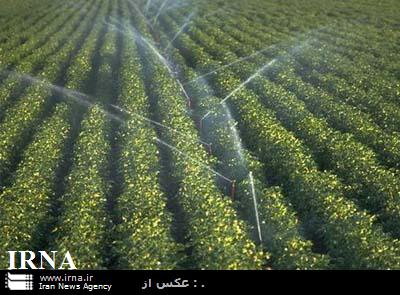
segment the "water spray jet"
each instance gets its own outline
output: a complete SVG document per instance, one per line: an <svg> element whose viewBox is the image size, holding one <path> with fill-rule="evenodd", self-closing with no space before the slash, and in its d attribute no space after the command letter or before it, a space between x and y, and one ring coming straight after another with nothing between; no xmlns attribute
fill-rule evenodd
<svg viewBox="0 0 400 295"><path fill-rule="evenodd" d="M147 0L144 10L144 15L147 15L149 9L150 9L152 2L152 0Z"/></svg>
<svg viewBox="0 0 400 295"><path fill-rule="evenodd" d="M274 44L258 51L252 54L238 59L232 62L225 65L219 67L214 70L210 71L199 76L187 82L183 83L184 85L189 84L191 84L197 81L215 73L221 70L229 67L238 63L245 61L263 53L267 51L277 47L278 46Z"/></svg>
<svg viewBox="0 0 400 295"><path fill-rule="evenodd" d="M249 180L249 183L251 191L253 202L255 213L257 227L259 240L261 244L263 241L261 231L258 208L256 195L255 190L254 179L252 171L250 171L248 176Z"/></svg>
<svg viewBox="0 0 400 295"><path fill-rule="evenodd" d="M162 140L157 137L152 138L157 142L165 146L183 156L186 158L187 158L203 168L207 170L213 174L226 181L232 184L236 182L235 180L232 180L215 170L209 166L201 162L196 160L192 157L185 153L181 151L177 148L169 144Z"/></svg>
<svg viewBox="0 0 400 295"><path fill-rule="evenodd" d="M167 129L175 133L188 137L188 134L186 134L171 127L156 121L144 116L134 112L130 111L127 110L113 104L110 104L110 106L116 110L117 110L122 113L128 114L129 115L134 116L142 120L155 125L159 127ZM207 147L211 146L209 145L211 144L200 139L195 140Z"/></svg>
<svg viewBox="0 0 400 295"><path fill-rule="evenodd" d="M154 16L153 25L155 25L157 21L157 20L161 13L164 7L167 3L170 0L164 0L160 7L159 8L157 13L155 17Z"/></svg>
<svg viewBox="0 0 400 295"><path fill-rule="evenodd" d="M186 17L183 24L178 30L174 36L168 43L164 51L167 52L170 47L176 39L183 31L189 24L192 18L195 14L197 12L193 11Z"/></svg>
<svg viewBox="0 0 400 295"><path fill-rule="evenodd" d="M188 94L182 83L176 74L166 57L164 57L156 47L139 32L138 32L136 28L132 27L135 33L139 38L139 39L143 45L143 42L156 56L164 66L167 70L173 79L174 78L181 90L186 99L188 104L192 105L192 100Z"/></svg>
<svg viewBox="0 0 400 295"><path fill-rule="evenodd" d="M230 98L234 95L250 82L261 74L266 69L272 65L276 62L276 59L274 59L272 60L259 69L245 81L242 83L230 93L223 99L219 102L218 106L223 106L224 103ZM209 111L201 118L201 121L205 120L205 119L213 112Z"/></svg>

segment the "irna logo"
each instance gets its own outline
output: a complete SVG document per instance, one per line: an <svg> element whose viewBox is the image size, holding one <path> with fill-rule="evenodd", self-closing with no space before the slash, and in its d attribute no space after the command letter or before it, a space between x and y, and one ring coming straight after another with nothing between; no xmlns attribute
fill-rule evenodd
<svg viewBox="0 0 400 295"><path fill-rule="evenodd" d="M45 251L38 251L37 255L32 251L7 251L9 254L9 270L14 270L21 269L19 270L34 269L57 269L61 270L66 269L71 270L75 270L76 268L71 255L68 250L65 254L61 255L56 251L51 251L51 254L49 254Z"/></svg>

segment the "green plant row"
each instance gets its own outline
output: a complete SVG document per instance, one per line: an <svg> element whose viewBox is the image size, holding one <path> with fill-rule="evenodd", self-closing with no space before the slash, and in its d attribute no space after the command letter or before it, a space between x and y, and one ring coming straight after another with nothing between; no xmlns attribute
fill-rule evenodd
<svg viewBox="0 0 400 295"><path fill-rule="evenodd" d="M390 44L376 41L379 46L376 50L369 54L371 47L365 47L365 44L371 45L371 39L366 42L365 37L362 39L356 36L353 31L349 32L340 29L335 26L327 26L304 32L311 40L307 49L310 53L320 57L315 66L323 72L326 72L330 67L334 66L333 71L349 83L363 88L369 94L384 100L388 100L398 103L400 94L396 93L398 82L389 70L393 67L392 59L397 61L394 51L386 51ZM265 42L270 42L270 35L272 31L276 31L276 27L269 27L269 34L263 35L258 26L248 22L245 23L236 19L234 24L224 20L224 23L219 17L214 17L212 20L213 25L225 31L227 29L235 34L241 34L243 38L256 40L258 49L265 47ZM377 61L378 54L385 63L380 62L377 69L373 68L373 64ZM354 39L359 40L356 44Z"/></svg>
<svg viewBox="0 0 400 295"><path fill-rule="evenodd" d="M54 103L50 99L54 91L49 84L57 81L61 72L63 67L67 66L76 49L79 48L79 44L85 38L90 25L91 25L90 18L95 16L98 11L92 11L83 24L81 24L83 29L71 36L67 44L55 55L50 58L47 65L40 73L39 78L49 82L39 82L32 84L14 106L8 110L0 126L0 136L2 140L0 142L0 176L9 169L15 154L15 149L22 144L29 133L40 120L45 110ZM79 53L74 63L69 71L68 81L67 85L74 90L79 88L70 86L76 86L75 80L78 75L76 73L74 80L70 77L72 72L77 73L85 68L81 64L75 64L81 60ZM88 42L94 46L94 40L98 30L94 30L88 38Z"/></svg>
<svg viewBox="0 0 400 295"><path fill-rule="evenodd" d="M65 25L63 24L62 30L57 29L57 35L51 38L51 42L47 42L44 48L37 48L35 53L30 55L25 58L21 58L18 64L14 68L15 73L11 73L2 83L0 87L0 113L10 104L15 93L23 89L24 81L25 77L21 77L20 75L33 75L37 73L39 68L43 68L50 56L60 50L65 43L79 26L86 14L85 10L81 13L75 14L65 17L70 21Z"/></svg>
<svg viewBox="0 0 400 295"><path fill-rule="evenodd" d="M65 141L69 134L70 130L68 119L70 115L68 108L65 104L60 104L56 108L52 116L42 124L33 141L24 152L24 153L13 178L14 180L11 186L4 189L0 196L0 248L1 252L0 257L0 267L4 269L8 268L8 259L7 252L11 249L38 249L40 239L45 233L42 227L46 221L50 208L51 200L54 190L53 186L56 176L56 172L60 162Z"/></svg>
<svg viewBox="0 0 400 295"><path fill-rule="evenodd" d="M343 132L347 132L352 134L356 140L372 148L383 163L390 167L400 168L400 133L395 133L389 134L385 132L373 122L370 116L349 105L335 101L333 97L317 88L302 80L294 71L294 67L288 66L282 66L273 78L278 84L283 86L305 102L308 108L312 113L321 118L325 118L331 126Z"/></svg>
<svg viewBox="0 0 400 295"><path fill-rule="evenodd" d="M107 200L106 196L109 186L105 179L108 156L110 149L107 133L108 133L109 121L103 110L96 105L90 107L88 112L83 121L77 141L74 146L73 167L67 178L67 185L66 192L62 198L62 214L59 220L59 224L54 230L56 236L53 248L63 253L69 250L74 260L76 267L80 269L99 269L104 268L107 262L104 246L107 239L107 230L110 226L110 219L106 210Z"/></svg>
<svg viewBox="0 0 400 295"><path fill-rule="evenodd" d="M337 177L326 172L319 171L309 152L300 141L278 123L273 114L262 106L257 96L249 90L242 89L235 95L231 97L230 104L240 119L240 128L247 131L244 134L246 141L253 150L257 151L257 155L271 168L279 181L284 187L286 192L291 198L296 208L302 215L304 220L312 221L313 229L320 234L335 265L341 268L400 268L400 263L398 249L399 241L393 240L382 232L381 228L375 225L375 218L358 209L354 203L344 198L343 193L344 189ZM184 34L177 39L177 45L189 62L197 62L193 65L201 72L206 72L216 66L215 61ZM213 76L214 83L222 97L240 85L241 81L233 76L230 71L226 70ZM172 26L164 29L174 31L176 26Z"/></svg>
<svg viewBox="0 0 400 295"><path fill-rule="evenodd" d="M65 193L62 198L62 214L55 229L56 235L53 243L55 248L62 252L69 251L74 258L77 268L90 269L104 269L109 263L110 256L106 252L106 245L110 242L109 231L111 227L111 219L107 210L107 198L110 188L110 183L106 180L108 175L107 171L111 149L109 136L110 132L110 119L101 105L94 104L89 106L80 127L79 134L73 148L73 159L71 171L67 177L67 181ZM90 81L90 75L94 67L94 59L97 40L101 38L102 26L95 25L68 71L68 78L67 87L76 90L84 90ZM99 11L95 21L100 23L115 4L108 2L98 3ZM109 43L104 43L100 50ZM100 60L100 64L106 61Z"/></svg>
<svg viewBox="0 0 400 295"><path fill-rule="evenodd" d="M317 87L321 87L330 93L336 98L347 103L355 106L359 109L371 115L380 126L389 131L400 131L400 112L398 109L397 105L380 97L370 95L362 89L350 84L344 79L339 77L334 73L330 72L322 74L312 67L313 62L318 63L319 56L314 55L309 55L307 51L300 54L294 54L295 58L304 66L302 72L305 79Z"/></svg>
<svg viewBox="0 0 400 295"><path fill-rule="evenodd" d="M370 64L375 64L378 59L384 63L377 64L379 72L383 69L378 65L385 65L385 67L390 67L389 59L383 58L387 53L391 56L398 51L398 45L394 42L390 42L390 40L396 39L396 31L390 28L383 30L377 28L369 24L364 23L360 24L355 21L333 19L335 20L325 22L326 17L322 14L316 19L309 20L295 10L291 9L284 12L286 16L291 19L291 23L295 23L297 28L304 26L308 26L302 31L307 32L316 27L317 34L324 33L330 38L328 43L337 48L342 48L343 55L348 56L355 56L351 54L356 52L363 53L370 52L374 54L374 58L370 60ZM267 15L260 10L256 15L244 12L242 17L247 17L246 21L251 29L268 33L271 26L276 26L279 24L273 20L284 17L281 15L273 16L271 21L271 15ZM296 18L296 13L302 16ZM336 40L332 44L334 36ZM310 9L318 8L314 6ZM308 27L312 24L313 28ZM337 41L336 37L341 38ZM240 19L239 24L243 22ZM325 20L322 22L317 20ZM338 47L339 43L342 46Z"/></svg>
<svg viewBox="0 0 400 295"><path fill-rule="evenodd" d="M379 51L375 51L374 55L364 52L370 48L365 48L358 51L354 49L353 30L351 34L339 29L335 26L330 25L323 27L319 27L315 30L309 30L304 33L312 39L315 46L311 49L316 52L308 53L318 56L327 55L328 59L319 59L317 65L325 72L330 66L334 66L334 71L342 76L346 78L347 83L361 86L366 90L368 95L378 96L382 100L388 100L399 103L399 93L397 92L398 82L392 74L385 69L393 69L393 62L387 63L391 59L386 57L393 56L396 61L392 51L385 55L387 47L379 41L380 46ZM239 27L246 32L246 36L250 35L257 37L257 41L265 47L265 43L261 40L270 41L271 29L279 29L275 26L268 25L269 29L268 34L263 34L265 29L252 22L244 22L241 20L235 19L234 27ZM232 28L228 21L222 22L220 18L214 16L213 20L214 26L224 29L227 27ZM386 63L380 64L378 69L373 69L370 64L377 60L376 55L379 54ZM346 34L344 40L341 40L338 35ZM360 42L357 44L371 44L371 41L367 42ZM322 52L321 48L321 44L324 49ZM331 28L335 28L334 33Z"/></svg>
<svg viewBox="0 0 400 295"><path fill-rule="evenodd" d="M368 67L372 74L375 73L382 73L385 78L392 79L390 76L391 68L390 59L385 58L386 55L395 58L398 54L398 46L396 46L391 42L389 38L386 40L379 39L375 40L377 36L374 34L364 34L361 36L356 34L357 32L351 27L345 27L346 24L342 24L342 28L336 30L332 27L323 28L317 31L316 33L317 40L322 42L327 41L330 35L332 38L329 43L330 47L337 53L348 59L354 60L354 62L363 64L364 67ZM352 68L352 70L358 71L359 69ZM343 71L342 75L347 75ZM364 73L368 75L369 73Z"/></svg>
<svg viewBox="0 0 400 295"><path fill-rule="evenodd" d="M213 153L217 156L218 161L216 167L225 175L238 181L238 191L235 196L236 206L241 214L249 223L253 225L252 232L254 232L255 239L259 239L256 227L253 198L252 199L248 174L251 170L254 176L255 190L259 203L257 208L260 216L262 237L266 250L271 253L271 264L274 269L323 269L328 267L329 259L325 256L317 255L311 252L312 243L306 240L300 235L298 221L293 210L286 202L281 190L276 187L267 187L264 175L265 167L261 162L244 149L233 131L235 121L229 114L229 109L224 109L219 105L220 99L212 95L213 91L203 80L189 85L186 89L193 99L196 106L194 116L201 118L211 109L212 114L202 125L202 139L212 144ZM183 58L176 49L172 53L174 64L179 70L181 78L188 81L195 79L197 75L191 68L187 67ZM168 37L163 35L161 39L161 46L165 47L168 43Z"/></svg>
<svg viewBox="0 0 400 295"><path fill-rule="evenodd" d="M26 36L27 41L20 45L13 47L9 48L5 47L3 52L1 56L1 61L0 66L4 67L12 65L18 62L22 58L29 54L34 52L34 50L41 47L47 43L53 35L59 32L59 31L79 9L77 9L68 13L64 14L59 11L54 15L50 15L50 20L44 18L41 22L41 26L38 31L29 32L29 35Z"/></svg>
<svg viewBox="0 0 400 295"><path fill-rule="evenodd" d="M58 5L59 8L60 4L53 2L47 4L47 7L42 7L41 11L36 13L35 17L31 17L26 15L20 17L16 17L14 21L10 24L8 30L4 28L4 34L2 34L3 40L4 41L0 46L0 54L2 55L7 54L7 52L18 47L23 44L33 35L40 32L53 22L61 15L61 10L55 9ZM2 59L2 67L4 61Z"/></svg>
<svg viewBox="0 0 400 295"><path fill-rule="evenodd" d="M329 127L325 120L317 118L306 109L304 103L291 93L285 90L281 86L261 77L256 77L251 84L253 88L267 106L276 112L278 118L282 121L284 126L291 130L308 144L316 155L323 166L333 170L347 183L351 185L362 204L373 212L378 214L383 221L386 229L398 237L400 233L400 200L399 196L400 182L395 172L387 170L379 164L373 151L355 141L351 135L339 133ZM261 67L266 62L254 63L245 61L238 66L233 67L234 72L244 81ZM205 37L201 38L203 34L192 29L199 37L201 41L208 44L208 48L213 46L210 40ZM221 44L214 44L215 51L230 53Z"/></svg>
<svg viewBox="0 0 400 295"><path fill-rule="evenodd" d="M42 18L50 11L55 8L49 5L49 3L55 3L52 1L43 1L33 10L25 10L21 9L21 2L17 3L18 2L13 2L14 5L11 8L9 2L8 9L13 9L18 11L20 13L16 14L10 13L6 10L2 10L1 19L1 27L4 33L0 38L0 44L6 43L10 41L9 39L9 35L12 31L11 29L17 25L21 25L22 21L24 26L23 29L27 28L35 24L38 20ZM37 17L29 18L31 15L33 11Z"/></svg>
<svg viewBox="0 0 400 295"><path fill-rule="evenodd" d="M133 269L175 269L180 260L179 253L182 249L173 239L171 235L172 216L167 209L167 200L159 185L160 160L158 148L154 140L156 134L151 125L134 115L129 115L126 124L122 126L118 136L120 144L120 172L123 178L123 190L117 201L117 207L118 217L122 222L116 226L117 238L114 246L119 254L119 267ZM119 103L127 112L144 116L149 116L149 104L141 74L142 68L135 41L134 35L128 32L129 36L124 39L121 59L123 62L120 73L121 85ZM127 9L125 5L123 11L127 14Z"/></svg>
<svg viewBox="0 0 400 295"><path fill-rule="evenodd" d="M116 87L118 82L113 75L113 68L116 64L117 48L117 35L118 33L110 28L107 28L106 32L103 38L103 43L98 53L99 68L96 74L96 82L95 99L106 107L107 105L115 99L114 95L114 89L118 87ZM112 6L113 11L109 14L111 18L116 18L116 12L117 6L116 4Z"/></svg>
<svg viewBox="0 0 400 295"><path fill-rule="evenodd" d="M362 67L367 68L367 72L357 67L350 67L350 71L354 71L362 78L362 84L368 89L367 85L371 83L381 89L377 94L389 95L388 99L394 99L393 94L393 89L390 88L391 83L396 83L393 75L394 66L399 56L398 53L399 47L394 47L393 42L389 42L390 38L386 40L378 40L371 42L376 35L369 33L361 37L355 34L355 30L350 27L351 31L345 30L333 30L328 28L325 30L321 29L317 33L318 40L323 42L329 40L332 42L331 46L334 51L350 60L362 65ZM342 70L341 75L350 78L352 82L360 84L361 83L345 72L347 70L339 65ZM384 76L384 81L374 80L366 80L365 76L375 77L380 76ZM379 87L383 81L388 87ZM398 99L392 101L399 102ZM391 61L393 58L395 62Z"/></svg>
<svg viewBox="0 0 400 295"><path fill-rule="evenodd" d="M306 240L300 235L299 228L299 222L292 208L287 203L280 189L276 187L268 187L265 185L266 181L264 176L265 166L247 152L244 154L247 171L253 173L256 196L258 204L257 208L259 213L259 217L261 224L261 231L262 237L266 250L271 253L271 264L274 269L302 269L327 268L329 260L325 257L312 253L312 243ZM241 175L243 168L239 166L243 160L236 156L237 150L235 139L231 129L235 122L226 115L220 112L214 111L215 112L207 122L202 124L210 126L206 129L207 135L206 139L210 140L219 160L223 162L216 167L221 167L222 171L234 179L239 180L238 185L238 191L236 195L237 205L242 212L243 216L250 217L250 222L254 224L255 214L249 179L247 175ZM210 110L215 110L219 108L220 99L212 96L196 96L203 98L199 104L199 115L203 116ZM254 233L257 230L253 228Z"/></svg>
<svg viewBox="0 0 400 295"><path fill-rule="evenodd" d="M256 56L251 60L261 64L266 62L275 56L279 58L280 66L273 71L270 69L266 72L276 81L287 89L295 93L300 99L304 100L307 106L313 114L322 118L326 118L330 125L342 131L352 133L357 140L372 148L380 156L380 160L392 167L398 167L400 160L400 135L396 133L389 134L385 132L378 126L374 123L372 118L367 114L358 110L354 107L341 102L337 101L327 93L301 80L301 76L297 76L293 71L298 65L291 55L281 52L280 54L274 50L264 52L267 58ZM250 44L259 49L257 42L256 43L246 34L240 34L237 29L230 27L225 29L225 32L233 33L237 38L238 35L241 43L235 46L236 51L249 52L246 54L252 54L256 50L248 49ZM220 42L222 36L218 34ZM241 44L247 44L243 47Z"/></svg>
<svg viewBox="0 0 400 295"><path fill-rule="evenodd" d="M173 161L172 165L173 171L171 172L178 181L180 186L178 197L187 216L190 242L193 247L193 255L198 267L204 269L259 269L265 261L264 255L257 250L253 242L248 238L246 225L239 219L233 207L232 201L221 194L215 184L215 176L203 167L212 165L212 161L208 156L202 145L198 144L198 136L193 122L187 114L187 103L178 85L165 68L147 48L143 48L143 54L146 61L149 87L151 95L156 102L156 111L160 116L160 122L180 131L180 134L163 130L163 139L181 152L171 151ZM146 31L143 24L140 31ZM135 16L135 20L140 21L139 16Z"/></svg>
<svg viewBox="0 0 400 295"><path fill-rule="evenodd" d="M2 247L4 253L11 248L25 248L36 249L42 246L42 241L48 239L44 236L48 231L47 224L50 218L52 199L55 193L55 189L54 184L57 176L56 174L61 161L66 141L70 133L72 110L72 104L61 103L57 105L53 115L43 123L25 152L14 176L12 185L3 191L4 201L4 211L2 215L1 225L2 231ZM5 268L4 260L2 264Z"/></svg>

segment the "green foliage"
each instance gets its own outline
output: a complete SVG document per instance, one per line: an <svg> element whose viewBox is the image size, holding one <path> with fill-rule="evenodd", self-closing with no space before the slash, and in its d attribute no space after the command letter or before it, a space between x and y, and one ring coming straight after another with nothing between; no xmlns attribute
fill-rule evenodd
<svg viewBox="0 0 400 295"><path fill-rule="evenodd" d="M115 246L119 259L119 267L133 269L171 269L176 268L181 259L182 246L178 245L171 236L171 230L172 218L166 207L167 203L166 197L159 186L159 152L153 138L157 136L151 125L136 117L132 114L121 130L118 138L121 146L119 167L124 180L123 191L117 202L117 210L120 223L116 226L117 238ZM147 116L149 111L149 104L141 74L140 59L134 42L128 38L123 44L122 57L124 62L121 68L121 80L120 105L129 112Z"/></svg>
<svg viewBox="0 0 400 295"><path fill-rule="evenodd" d="M222 196L214 182L214 176L203 167L212 165L213 159L208 158L206 152L199 143L194 123L186 114L186 102L177 83L151 52L145 50L143 54L149 65L148 70L151 88L151 94L157 102L157 109L161 122L170 126L181 133L176 133L163 130L163 137L180 151L179 153L172 151L173 165L173 174L180 184L178 196L186 213L188 219L190 243L193 247L193 253L197 266L203 269L257 269L261 268L266 255L258 251L252 241L248 239L245 222L239 220L230 200Z"/></svg>
<svg viewBox="0 0 400 295"><path fill-rule="evenodd" d="M168 269L187 268L212 269L400 269L400 47L399 42L399 0L376 1L371 0L355 1L260 1L206 1L176 7L168 0L157 17L157 4L142 13L146 1L68 1L0 0L0 251L0 267L7 267L6 250L69 250L79 268ZM149 47L147 41L167 59L169 70ZM268 67L245 85L241 84L268 62ZM258 213L262 243L259 239L254 205ZM185 25L188 15L196 10L193 18Z"/></svg>
<svg viewBox="0 0 400 295"><path fill-rule="evenodd" d="M89 111L86 118L82 121L82 128L74 150L74 164L72 170L67 179L68 183L66 192L63 198L63 213L60 219L60 223L54 230L57 235L55 246L57 250L62 252L69 251L74 258L74 262L78 268L91 269L98 269L104 267L104 257L105 255L103 246L106 238L106 231L109 221L106 211L106 194L109 188L104 178L108 155L110 148L107 138L107 125L108 121L103 111L98 106L92 106Z"/></svg>
<svg viewBox="0 0 400 295"><path fill-rule="evenodd" d="M360 210L352 202L345 199L343 195L345 188L335 176L326 172L320 172L309 150L303 146L302 142L289 132L276 120L274 113L264 107L257 96L249 90L242 89L231 97L231 105L240 119L240 129L245 130L244 137L246 142L251 143L252 150L256 151L260 158L269 165L293 201L295 208L301 212L304 220L313 220L313 230L321 234L331 256L335 261L336 266L342 268L399 268L398 240L392 240L375 225L375 218ZM229 70L222 70L211 76L219 95L223 97L232 91L242 82L233 76ZM197 56L199 50L182 50L183 55L190 54L186 59L200 61L196 64L200 72L208 72L207 61L212 59L204 52ZM195 43L184 36L178 42L178 47L193 48L200 47ZM208 46L212 45L213 40L207 39ZM362 241L368 241L367 245Z"/></svg>
<svg viewBox="0 0 400 295"><path fill-rule="evenodd" d="M45 121L36 135L33 141L24 153L23 158L15 174L12 186L5 188L0 195L0 227L1 231L0 242L0 248L1 252L0 261L0 268L8 268L8 258L5 254L11 249L35 249L40 246L38 242L44 233L44 229L40 227L48 217L51 202L51 198L54 194L53 185L56 178L57 169L60 163L65 142L70 132L68 118L70 114L67 106L63 104L59 104L52 117Z"/></svg>
<svg viewBox="0 0 400 295"><path fill-rule="evenodd" d="M24 140L34 128L49 107L54 102L50 100L53 93L50 83L56 82L61 72L63 67L68 65L69 59L77 45L76 43L82 39L83 32L79 32L79 34L71 36L67 43L62 50L48 60L46 65L40 73L39 77L44 82L36 82L29 87L19 99L15 105L8 109L0 125L0 174L1 176L9 169L15 155L15 149L19 146L24 143ZM70 79L67 85L74 83L75 89L79 89L79 86ZM85 76L79 75L75 75L81 79ZM74 71L74 66L71 66L70 71ZM85 22L87 26L89 21Z"/></svg>

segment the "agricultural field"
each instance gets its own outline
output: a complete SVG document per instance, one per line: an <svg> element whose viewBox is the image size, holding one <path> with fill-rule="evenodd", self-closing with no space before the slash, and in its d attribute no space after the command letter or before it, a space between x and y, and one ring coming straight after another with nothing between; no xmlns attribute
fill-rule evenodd
<svg viewBox="0 0 400 295"><path fill-rule="evenodd" d="M400 1L396 0L195 0L0 0L0 268L7 269L9 250L40 250L70 252L78 269L400 269Z"/></svg>

